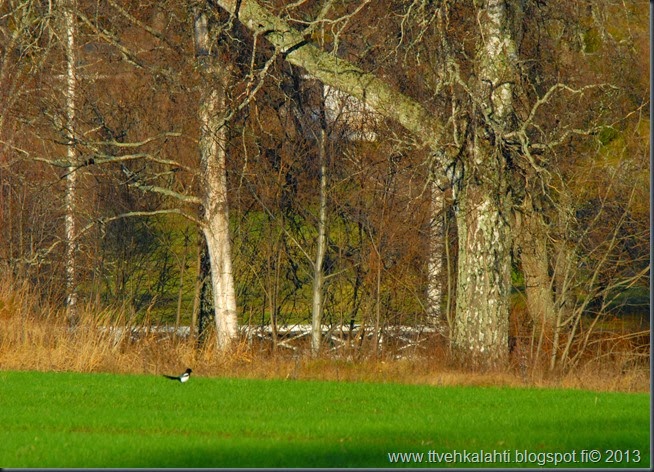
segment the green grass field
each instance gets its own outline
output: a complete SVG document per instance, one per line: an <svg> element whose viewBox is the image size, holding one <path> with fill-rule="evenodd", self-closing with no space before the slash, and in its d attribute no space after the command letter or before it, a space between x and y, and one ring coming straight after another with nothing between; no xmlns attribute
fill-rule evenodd
<svg viewBox="0 0 654 472"><path fill-rule="evenodd" d="M0 372L0 467L308 467L477 466L490 467L554 465L553 460L577 460L557 465L568 467L617 466L650 467L649 395L561 390L423 386L387 384L254 380L194 377L185 385L156 376L64 373ZM495 463L462 462L495 458Z"/></svg>

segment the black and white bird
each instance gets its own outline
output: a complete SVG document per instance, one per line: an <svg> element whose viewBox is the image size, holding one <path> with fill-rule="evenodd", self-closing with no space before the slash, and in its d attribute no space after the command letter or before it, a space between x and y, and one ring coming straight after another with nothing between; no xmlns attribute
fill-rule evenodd
<svg viewBox="0 0 654 472"><path fill-rule="evenodd" d="M171 380L176 380L182 383L184 383L188 381L192 372L192 369L188 368L184 373L179 376L173 376L165 375L163 376Z"/></svg>

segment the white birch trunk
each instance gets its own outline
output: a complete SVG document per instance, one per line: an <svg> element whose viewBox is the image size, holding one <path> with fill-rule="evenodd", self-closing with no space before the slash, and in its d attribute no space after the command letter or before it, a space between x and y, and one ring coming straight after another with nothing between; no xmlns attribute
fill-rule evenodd
<svg viewBox="0 0 654 472"><path fill-rule="evenodd" d="M77 154L75 146L75 131L76 93L77 74L76 67L77 58L76 51L76 37L75 0L64 0L61 4L63 19L65 59L66 63L66 81L64 89L65 113L64 125L67 137L67 160L72 164L77 161ZM77 316L77 245L76 241L77 179L76 167L72 165L67 168L65 196L65 269L66 291L66 315L69 323L75 323Z"/></svg>
<svg viewBox="0 0 654 472"><path fill-rule="evenodd" d="M511 286L510 267L511 232L507 219L510 207L497 194L492 180L478 184L475 180L487 180L494 176L496 169L489 169L489 175L466 177L457 193L455 207L459 245L458 258L456 311L452 341L452 348L456 358L463 364L476 368L486 368L500 366L508 359L508 328L509 298Z"/></svg>
<svg viewBox="0 0 654 472"><path fill-rule="evenodd" d="M455 207L459 240L459 251L457 285L457 303L453 347L456 356L468 366L486 368L504 365L508 358L508 333L509 299L511 287L511 222L512 198L506 176L508 171L502 150L491 142L501 143L502 133L511 131L513 115L513 85L516 81L517 53L506 0L487 0L479 3L478 20L481 38L477 59L479 81L477 93L483 108L483 124L472 138L463 174L456 184L458 194ZM511 8L520 8L515 3Z"/></svg>
<svg viewBox="0 0 654 472"><path fill-rule="evenodd" d="M320 132L319 147L320 173L320 196L318 226L318 235L316 253L316 258L314 262L314 273L312 307L312 328L311 351L314 356L319 353L321 341L321 326L323 307L323 291L324 279L323 266L326 249L326 223L327 201L327 140L325 127L323 122Z"/></svg>
<svg viewBox="0 0 654 472"><path fill-rule="evenodd" d="M507 0L486 0L480 9L478 15L482 44L478 57L478 61L480 77L480 98L486 108L485 112L502 133L511 131L511 120L514 112L513 103L513 91L517 76L517 68L518 60L514 34L509 15L509 6L515 16L520 7L515 1Z"/></svg>
<svg viewBox="0 0 654 472"><path fill-rule="evenodd" d="M199 59L199 65L205 76L207 88L202 95L199 109L200 129L200 167L203 178L204 231L210 260L218 349L225 351L231 347L238 334L236 302L231 255L231 244L229 236L229 221L226 174L226 157L227 129L222 121L226 111L226 90L228 74L226 69L219 69L211 53L207 19L203 13L196 17L195 26L196 54ZM217 79L217 84L211 87L212 79Z"/></svg>

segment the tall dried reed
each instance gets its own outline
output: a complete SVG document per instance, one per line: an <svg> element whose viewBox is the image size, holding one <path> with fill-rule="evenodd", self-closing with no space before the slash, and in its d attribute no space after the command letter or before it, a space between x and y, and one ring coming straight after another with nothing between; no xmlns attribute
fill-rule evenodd
<svg viewBox="0 0 654 472"><path fill-rule="evenodd" d="M146 322L134 323L127 309L98 309L92 305L79 308L79 321L74 328L68 326L63 309L42 300L26 283L18 284L3 279L0 283L0 370L17 370L103 372L145 374L177 373L190 366L197 375L237 377L409 383L440 385L563 387L602 390L649 391L649 363L624 370L624 363L608 363L597 356L573 371L552 373L534 363L527 372L515 363L510 369L494 372L472 372L453 367L449 362L446 349L436 344L410 357L396 358L393 354L348 356L328 354L315 358L310 355L308 347L295 350L275 349L265 343L240 343L228 353L218 352L211 337L203 346L197 346L196 341L168 333L159 332Z"/></svg>

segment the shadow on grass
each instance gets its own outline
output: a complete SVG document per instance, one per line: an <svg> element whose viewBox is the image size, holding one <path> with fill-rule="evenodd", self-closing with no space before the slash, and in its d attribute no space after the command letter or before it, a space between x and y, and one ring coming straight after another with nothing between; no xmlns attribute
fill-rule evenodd
<svg viewBox="0 0 654 472"><path fill-rule="evenodd" d="M357 449L353 443L342 447L324 446L317 444L303 445L298 447L297 443L266 445L262 447L260 442L248 444L240 440L229 440L217 445L196 446L154 449L136 454L130 452L112 464L96 464L99 467L159 468L307 468L324 467L328 468L361 467L390 467L387 451L382 448L378 450L364 449Z"/></svg>

